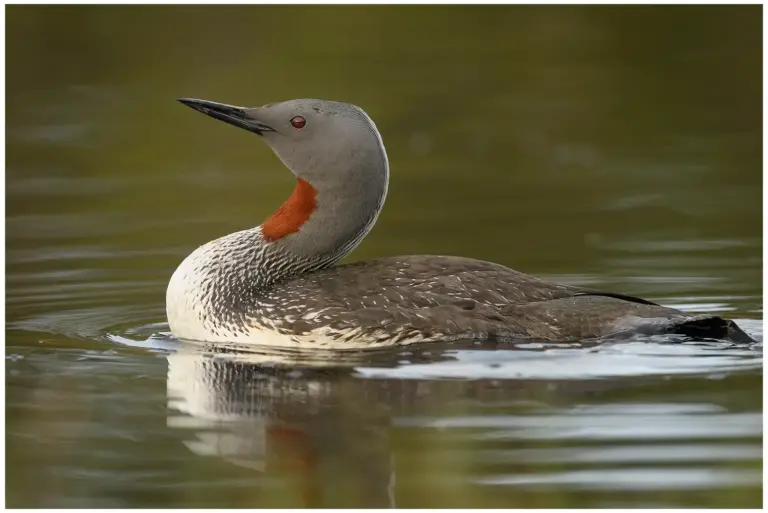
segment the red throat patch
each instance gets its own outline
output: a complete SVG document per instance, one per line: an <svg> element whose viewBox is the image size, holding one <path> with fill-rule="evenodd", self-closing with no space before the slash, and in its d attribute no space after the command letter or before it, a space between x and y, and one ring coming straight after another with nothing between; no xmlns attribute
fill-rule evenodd
<svg viewBox="0 0 768 513"><path fill-rule="evenodd" d="M277 211L262 224L262 234L267 241L275 241L292 233L298 232L300 228L309 218L316 208L316 190L307 182L299 178L296 187L291 195Z"/></svg>

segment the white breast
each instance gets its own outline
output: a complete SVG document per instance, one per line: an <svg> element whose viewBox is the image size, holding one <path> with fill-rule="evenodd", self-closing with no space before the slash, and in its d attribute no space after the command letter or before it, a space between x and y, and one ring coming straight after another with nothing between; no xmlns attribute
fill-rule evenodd
<svg viewBox="0 0 768 513"><path fill-rule="evenodd" d="M169 325L172 332L177 337L191 340L208 341L214 336L206 327L204 320L205 316L201 296L202 277L199 272L200 267L205 263L206 255L205 246L199 248L189 255L174 272L169 283L166 294L166 309Z"/></svg>

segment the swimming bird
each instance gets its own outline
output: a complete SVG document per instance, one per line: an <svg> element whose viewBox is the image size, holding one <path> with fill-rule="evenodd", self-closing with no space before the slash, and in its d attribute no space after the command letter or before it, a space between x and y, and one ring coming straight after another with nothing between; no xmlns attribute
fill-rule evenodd
<svg viewBox="0 0 768 513"><path fill-rule="evenodd" d="M232 233L202 245L190 254L174 272L167 288L166 307L170 329L178 338L209 342L228 342L303 348L370 348L462 339L529 340L571 342L636 334L673 334L748 342L753 341L733 321L709 314L690 314L632 296L547 282L495 263L453 256L416 255L388 257L339 265L334 265L352 251L372 228L383 207L388 188L389 164L382 138L374 122L361 108L347 103L310 99L298 99L249 108L184 97L179 101L195 110L258 135L297 178L294 191L278 210L259 226Z"/></svg>

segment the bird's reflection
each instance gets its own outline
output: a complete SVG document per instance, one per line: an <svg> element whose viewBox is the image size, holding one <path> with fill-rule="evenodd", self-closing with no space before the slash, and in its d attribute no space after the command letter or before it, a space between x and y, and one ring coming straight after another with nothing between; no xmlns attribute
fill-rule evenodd
<svg viewBox="0 0 768 513"><path fill-rule="evenodd" d="M429 415L456 404L457 399L491 406L527 402L546 408L597 392L626 387L629 383L612 380L569 380L565 381L513 379L436 380L432 379L360 379L357 366L394 368L403 363L437 363L454 359L459 346L453 344L448 351L431 345L428 350L370 353L296 353L281 351L243 352L241 348L184 345L176 352L168 355L168 374L169 426L189 430L184 444L195 454L220 457L231 463L254 470L266 478L287 479L299 489L303 507L395 507L395 462L391 426L418 425L419 416Z"/></svg>
<svg viewBox="0 0 768 513"><path fill-rule="evenodd" d="M389 433L390 421L394 412L406 402L415 400L423 390L418 381L354 379L354 365L360 359L355 353L342 357L338 353L305 355L283 352L244 353L221 347L201 347L186 346L168 356L169 427L189 429L192 436L184 442L193 453L221 457L232 463L271 475L297 479L305 506L321 506L328 504L363 507L395 507L394 490L395 476ZM384 360L396 356L383 354Z"/></svg>

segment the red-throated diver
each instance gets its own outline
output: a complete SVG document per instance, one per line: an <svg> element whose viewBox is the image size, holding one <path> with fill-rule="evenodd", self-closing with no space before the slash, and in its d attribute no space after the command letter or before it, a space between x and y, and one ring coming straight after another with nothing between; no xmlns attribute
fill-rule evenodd
<svg viewBox="0 0 768 513"><path fill-rule="evenodd" d="M345 103L308 99L292 100L252 109L195 99L179 99L182 103L210 116L260 135L297 178L295 190L285 203L260 226L227 235L199 247L185 259L172 276L166 293L167 313L171 331L180 338L209 342L239 342L263 345L338 348L376 347L461 339L534 339L548 341L574 341L633 333L669 333L748 342L753 340L732 321L713 315L694 315L629 296L549 283L497 264L460 257L423 255L391 257L333 266L359 243L375 223L386 197L389 173L387 156L377 127L362 109Z"/></svg>

